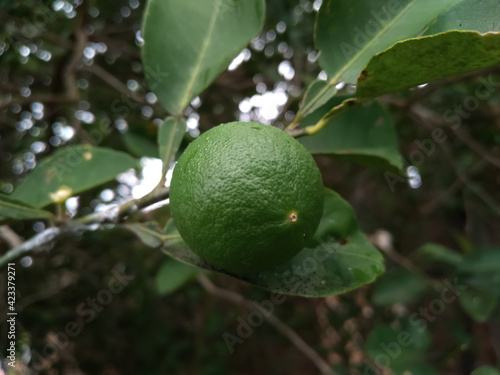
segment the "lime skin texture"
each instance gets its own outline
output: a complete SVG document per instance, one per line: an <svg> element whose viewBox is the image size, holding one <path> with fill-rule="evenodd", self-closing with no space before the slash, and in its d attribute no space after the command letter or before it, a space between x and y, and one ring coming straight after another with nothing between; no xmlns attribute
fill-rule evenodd
<svg viewBox="0 0 500 375"><path fill-rule="evenodd" d="M189 145L180 157L174 169L170 189L170 205L172 216L182 238L199 257L219 270L238 275L254 274L272 269L294 257L313 236L318 226L323 211L323 185L320 172L314 160L307 150L292 137L278 128L253 122L233 122L214 127L200 136Z"/></svg>

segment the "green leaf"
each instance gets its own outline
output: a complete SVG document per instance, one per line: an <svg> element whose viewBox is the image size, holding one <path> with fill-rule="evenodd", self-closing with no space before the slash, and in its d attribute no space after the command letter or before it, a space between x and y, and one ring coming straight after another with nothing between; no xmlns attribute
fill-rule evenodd
<svg viewBox="0 0 500 375"><path fill-rule="evenodd" d="M408 320L402 323L398 328L394 328L388 325L379 325L374 328L367 338L365 345L365 349L369 357L376 363L382 366L391 368L395 375L411 374L428 375L437 374L430 366L425 363L425 352L430 344L430 335L425 327L415 324Z"/></svg>
<svg viewBox="0 0 500 375"><path fill-rule="evenodd" d="M361 98L373 98L384 94L419 85L425 83L462 74L471 71L494 65L500 62L500 34L488 34L484 35L471 31L451 31L435 35L412 39L400 42L385 51L374 56L363 71L358 80L356 95Z"/></svg>
<svg viewBox="0 0 500 375"><path fill-rule="evenodd" d="M397 1L381 0L366 1L358 0L325 0L318 12L315 31L315 46L320 50L319 63L327 73L331 81L336 82L356 83L358 77L366 64L372 56L386 49L398 41L414 37L420 35L439 15L450 7L460 2L460 0L401 0Z"/></svg>
<svg viewBox="0 0 500 375"><path fill-rule="evenodd" d="M467 255L458 270L459 272L464 273L488 274L489 273L493 274L498 273L500 274L500 248L490 248L486 249L483 249Z"/></svg>
<svg viewBox="0 0 500 375"><path fill-rule="evenodd" d="M251 284L276 293L309 297L319 297L343 293L371 282L378 276L384 272L383 258L379 251L372 246L364 235L358 230L357 226L349 225L350 229L346 231L345 222L339 221L339 227L335 227L331 222L333 215L331 211L337 209L347 213L345 206L347 203L336 193L326 188L325 193L325 209L321 220L330 222L325 225L331 227L331 233L321 233L328 238L328 242L322 241L320 236L316 236L317 245L306 248L289 261L271 271L245 277L241 277L215 268L198 257L182 240L175 229L172 221L167 225L169 240L165 242L164 251L174 258L195 266L230 276L247 282ZM343 232L348 234L343 238L338 238L337 234Z"/></svg>
<svg viewBox="0 0 500 375"><path fill-rule="evenodd" d="M410 360L403 363L399 361L395 363L391 366L392 371L392 375L438 375L436 368L420 359L415 360Z"/></svg>
<svg viewBox="0 0 500 375"><path fill-rule="evenodd" d="M333 236L338 239L342 239L355 232L358 230L358 225L355 212L351 205L340 197L337 193L331 190L325 190L324 213L315 234L315 239L321 241L329 241L329 236Z"/></svg>
<svg viewBox="0 0 500 375"><path fill-rule="evenodd" d="M350 161L381 170L388 170L394 173L399 173L403 168L403 159L399 152L396 132L394 122L390 114L377 102L367 104L354 107L336 117L316 134L298 138L298 141L302 144L313 154L327 155L344 160ZM346 97L337 97L302 121L301 128L317 123L322 116L331 108L341 103Z"/></svg>
<svg viewBox="0 0 500 375"><path fill-rule="evenodd" d="M123 133L122 138L127 149L129 151L133 154L138 157L144 157L159 158L158 148L156 144L147 138L137 134L130 132L128 132L124 134Z"/></svg>
<svg viewBox="0 0 500 375"><path fill-rule="evenodd" d="M0 218L11 218L20 220L27 219L34 219L41 218L52 219L53 215L51 212L30 207L24 203L17 200L13 199L9 196L0 193Z"/></svg>
<svg viewBox="0 0 500 375"><path fill-rule="evenodd" d="M425 280L420 277L415 275L404 269L396 269L387 273L377 280L375 284L372 296L372 301L374 305L381 306L385 306L392 305L397 303L404 304L417 300L428 287L428 285Z"/></svg>
<svg viewBox="0 0 500 375"><path fill-rule="evenodd" d="M468 287L466 290L462 291L459 297L459 302L465 312L474 320L478 322L484 322L490 317L498 303L498 297L485 289L474 287Z"/></svg>
<svg viewBox="0 0 500 375"><path fill-rule="evenodd" d="M171 114L180 117L193 98L200 94L229 64L248 42L259 33L263 26L265 11L265 0L149 0L144 17L144 43L142 54L145 71L149 84L161 103Z"/></svg>
<svg viewBox="0 0 500 375"><path fill-rule="evenodd" d="M500 370L495 368L491 366L481 366L473 371L471 374L472 375L500 375Z"/></svg>
<svg viewBox="0 0 500 375"><path fill-rule="evenodd" d="M327 81L321 80L314 80L308 87L304 96L302 100L302 104L297 114L297 117L302 118L312 113L317 109L326 104L337 92L336 86L329 85Z"/></svg>
<svg viewBox="0 0 500 375"><path fill-rule="evenodd" d="M79 145L77 146L68 146L58 150L50 156L43 159L30 174L14 191L11 195L12 198L23 202L34 207L39 208L49 205L53 200L50 195L65 187L71 189L72 195L77 194L114 179L119 174L138 166L137 160L125 153L106 148L94 147L87 145Z"/></svg>
<svg viewBox="0 0 500 375"><path fill-rule="evenodd" d="M500 297L500 248L489 248L478 250L465 256L463 261L458 267L457 272L462 283L466 285L472 290L479 290L479 293L494 295Z"/></svg>
<svg viewBox="0 0 500 375"><path fill-rule="evenodd" d="M186 128L186 120L183 118L178 119L169 117L159 126L158 135L159 154L163 162L164 173L168 169L171 162L182 141Z"/></svg>
<svg viewBox="0 0 500 375"><path fill-rule="evenodd" d="M463 262L463 256L455 251L438 244L432 243L428 243L421 246L417 251L418 256L422 259L432 262L437 262L457 266Z"/></svg>
<svg viewBox="0 0 500 375"><path fill-rule="evenodd" d="M144 223L130 223L124 224L121 226L130 231L136 235L146 246L153 248L157 248L161 246L164 242L166 240L166 236L161 232L161 230L156 222L148 222Z"/></svg>
<svg viewBox="0 0 500 375"><path fill-rule="evenodd" d="M433 35L442 32L453 30L462 30L477 31L483 33L491 31L500 31L500 23L498 17L500 13L500 2L497 0L463 0L438 17L435 23L426 31L426 35Z"/></svg>
<svg viewBox="0 0 500 375"><path fill-rule="evenodd" d="M172 293L194 278L199 274L199 270L196 268L171 258L169 258L163 262L156 276L156 283L158 294L167 295Z"/></svg>

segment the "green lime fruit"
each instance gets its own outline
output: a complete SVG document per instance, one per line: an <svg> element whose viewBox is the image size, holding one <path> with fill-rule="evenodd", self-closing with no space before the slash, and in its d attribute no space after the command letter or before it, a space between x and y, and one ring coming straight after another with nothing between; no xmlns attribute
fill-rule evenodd
<svg viewBox="0 0 500 375"><path fill-rule="evenodd" d="M184 240L199 257L216 268L237 275L252 274L271 269L287 261L297 254L313 236L321 218L323 207L323 186L320 172L314 160L305 148L292 137L278 128L257 123L232 122L218 126L204 133L189 145L174 168L170 190L170 200L171 212L178 230Z"/></svg>

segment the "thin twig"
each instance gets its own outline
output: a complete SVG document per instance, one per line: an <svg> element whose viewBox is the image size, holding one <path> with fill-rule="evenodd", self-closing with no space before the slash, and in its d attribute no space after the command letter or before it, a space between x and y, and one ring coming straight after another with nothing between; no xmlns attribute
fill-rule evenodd
<svg viewBox="0 0 500 375"><path fill-rule="evenodd" d="M10 248L16 247L21 245L23 242L22 238L10 228L10 227L6 225L2 225L1 227L0 225L0 239L2 239L8 244Z"/></svg>
<svg viewBox="0 0 500 375"><path fill-rule="evenodd" d="M455 182L445 191L438 195L436 198L422 206L419 211L424 215L427 215L431 213L442 203L446 201L454 194L464 186L463 181L458 177ZM475 174L481 171L488 163L483 159L481 159L466 173L470 176Z"/></svg>
<svg viewBox="0 0 500 375"><path fill-rule="evenodd" d="M93 65L83 67L82 70L88 71L92 73L100 78L106 83L113 88L124 95L128 97L133 97L137 101L137 95L134 95L123 82L114 76L103 68L95 64L91 64Z"/></svg>
<svg viewBox="0 0 500 375"><path fill-rule="evenodd" d="M51 242L55 239L60 236L67 231L61 228L55 227L51 227L38 234L26 241L20 245L15 247L10 250L0 258L0 268L4 266L9 262L29 252L40 251L41 247Z"/></svg>
<svg viewBox="0 0 500 375"><path fill-rule="evenodd" d="M316 124L305 127L300 129L296 129L300 124L290 124L285 131L290 135L294 137L299 137L305 135L314 135L320 131L329 123L336 117L343 113L353 106L362 103L357 99L347 99L338 105L329 110Z"/></svg>
<svg viewBox="0 0 500 375"><path fill-rule="evenodd" d="M45 245L49 244L63 235L68 234L78 234L86 230L97 229L93 226L108 222L115 222L138 209L143 208L155 203L166 199L169 195L169 189L162 187L139 199L135 199L106 211L91 214L65 224L65 226L48 228L33 237L25 242L13 248L0 257L0 269L9 262L28 253L38 251Z"/></svg>
<svg viewBox="0 0 500 375"><path fill-rule="evenodd" d="M494 210L498 214L500 214L500 206L488 193L478 186L474 185L469 179L468 177L454 161L449 146L445 143L438 143L439 148L440 147L449 163L457 176L463 183L470 190L489 207ZM411 112L417 120L424 124L427 128L433 129L435 125L443 125L440 118L429 109L420 105L414 105ZM495 157L491 156L490 160Z"/></svg>
<svg viewBox="0 0 500 375"><path fill-rule="evenodd" d="M424 121L428 124L430 123L434 126L440 126L445 127L451 130L457 137L461 141L473 151L490 163L496 167L500 168L500 158L493 155L489 152L479 143L473 139L462 129L456 129L447 125L438 114L427 108L419 104L414 104L411 109L411 112Z"/></svg>
<svg viewBox="0 0 500 375"><path fill-rule="evenodd" d="M258 309L269 323L292 342L296 348L312 361L322 374L332 375L336 375L331 366L322 359L314 349L310 346L292 329L275 316L274 315L270 315L259 306L246 299L241 295L234 292L217 287L206 277L206 276L202 275L197 278L202 287L209 293L217 297L231 302L250 310Z"/></svg>
<svg viewBox="0 0 500 375"><path fill-rule="evenodd" d="M489 152L479 143L473 139L463 130L457 130L453 130L458 139L462 141L468 147L479 155L485 160L500 169L500 159L493 155Z"/></svg>

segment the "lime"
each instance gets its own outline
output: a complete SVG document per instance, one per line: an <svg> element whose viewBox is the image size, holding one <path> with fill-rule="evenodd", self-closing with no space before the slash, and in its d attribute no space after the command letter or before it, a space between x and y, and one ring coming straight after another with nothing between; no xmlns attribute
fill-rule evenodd
<svg viewBox="0 0 500 375"><path fill-rule="evenodd" d="M189 145L174 168L170 190L170 203L172 215L181 236L198 256L218 269L235 274L250 274L271 269L289 260L300 251L314 234L319 223L323 208L323 186L320 172L314 160L307 150L292 137L280 129L258 123L232 122L215 127L203 134Z"/></svg>

